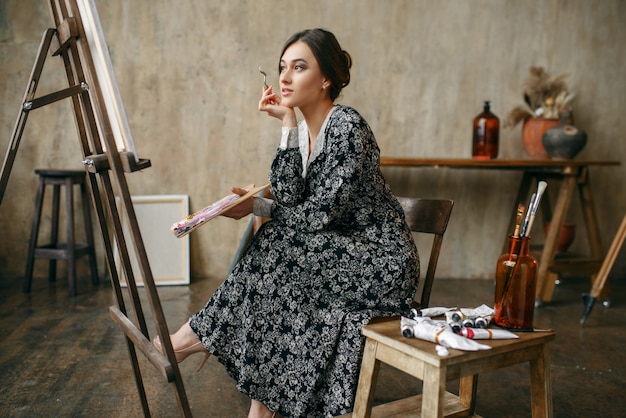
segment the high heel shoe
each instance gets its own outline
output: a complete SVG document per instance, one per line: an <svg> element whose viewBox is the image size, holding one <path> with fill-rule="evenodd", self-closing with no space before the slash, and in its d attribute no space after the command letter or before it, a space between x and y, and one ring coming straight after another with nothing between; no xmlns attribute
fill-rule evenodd
<svg viewBox="0 0 626 418"><path fill-rule="evenodd" d="M200 371L208 359L210 354L205 348L200 341L179 350L174 350L174 352L177 363L180 363L188 357L189 355L197 353L203 353L205 354L204 358L196 371ZM153 341L154 347L162 354L164 354L162 348L159 336L156 336Z"/></svg>

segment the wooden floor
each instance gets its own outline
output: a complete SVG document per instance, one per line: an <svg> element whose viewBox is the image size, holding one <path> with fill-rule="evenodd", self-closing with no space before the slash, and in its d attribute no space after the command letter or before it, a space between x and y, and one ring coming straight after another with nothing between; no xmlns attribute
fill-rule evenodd
<svg viewBox="0 0 626 418"><path fill-rule="evenodd" d="M35 278L30 295L22 294L20 279L0 279L0 417L139 417L143 415L139 402L124 338L109 316L108 307L116 303L108 281L92 288L87 276L79 280L77 297L68 297L66 281L61 278L51 285L44 278ZM582 328L579 323L583 305L580 294L589 290L589 279L566 278L557 288L553 302L536 309L535 326L555 329L557 333L552 349L553 400L555 417L622 417L626 406L626 361L623 353L626 346L626 284L623 279L611 281L612 303L608 309L597 303L590 317ZM195 417L246 417L249 401L237 391L233 382L213 357L199 373L194 372L202 358L193 356L180 365L187 393ZM528 365L521 365L479 376L477 413L484 417L530 417ZM197 280L190 286L160 287L159 292L170 330L174 330L202 305L218 284L217 280ZM437 279L434 286L430 305L470 307L492 303L493 285L490 280L463 280ZM140 361L153 417L177 417L178 412L173 391L140 354ZM397 370L383 367L376 393L376 404L420 393L420 384ZM449 389L453 391L455 382L450 382Z"/></svg>

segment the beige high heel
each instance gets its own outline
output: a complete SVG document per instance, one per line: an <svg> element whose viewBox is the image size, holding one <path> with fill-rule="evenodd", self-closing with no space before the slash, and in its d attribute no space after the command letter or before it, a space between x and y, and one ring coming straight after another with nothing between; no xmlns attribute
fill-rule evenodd
<svg viewBox="0 0 626 418"><path fill-rule="evenodd" d="M204 358L196 371L200 371L208 359L210 354L205 348L200 341L179 350L174 350L174 352L177 363L180 363L188 357L189 355L197 353L203 353L205 354ZM163 354L162 346L160 340L159 336L156 336L153 341L153 344L156 349Z"/></svg>

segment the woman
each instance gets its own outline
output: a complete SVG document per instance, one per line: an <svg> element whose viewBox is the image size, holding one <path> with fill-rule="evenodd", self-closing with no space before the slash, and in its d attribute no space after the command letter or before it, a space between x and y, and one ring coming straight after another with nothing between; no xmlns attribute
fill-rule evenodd
<svg viewBox="0 0 626 418"><path fill-rule="evenodd" d="M296 33L287 42L280 57L280 96L270 86L264 89L258 109L282 121L282 136L269 176L274 200L257 198L232 209L225 215L237 219L252 213L271 218L258 231L240 261L206 305L170 338L179 361L196 352L213 353L223 363L241 391L251 398L249 417L328 417L351 411L359 373L362 344L361 329L372 317L398 314L407 309L413 297L419 271L419 258L400 205L386 184L379 167L379 150L373 134L365 120L352 108L333 103L350 79L351 57L340 46L332 33L319 28ZM301 110L304 120L297 122L295 108ZM244 190L232 189L241 195Z"/></svg>

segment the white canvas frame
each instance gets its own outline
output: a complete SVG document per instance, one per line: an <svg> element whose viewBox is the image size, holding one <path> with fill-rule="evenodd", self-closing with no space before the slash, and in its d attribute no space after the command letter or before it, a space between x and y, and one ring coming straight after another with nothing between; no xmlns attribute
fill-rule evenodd
<svg viewBox="0 0 626 418"><path fill-rule="evenodd" d="M190 283L190 273L189 236L176 238L170 229L172 224L189 215L189 199L187 195L147 195L145 196L131 196L138 224L140 230L155 284L159 286L168 285L186 285ZM128 248L128 253L137 286L143 285L135 251L131 242L127 219L121 212L122 225ZM126 286L126 278L119 257L118 245L115 245L115 261L121 286Z"/></svg>

